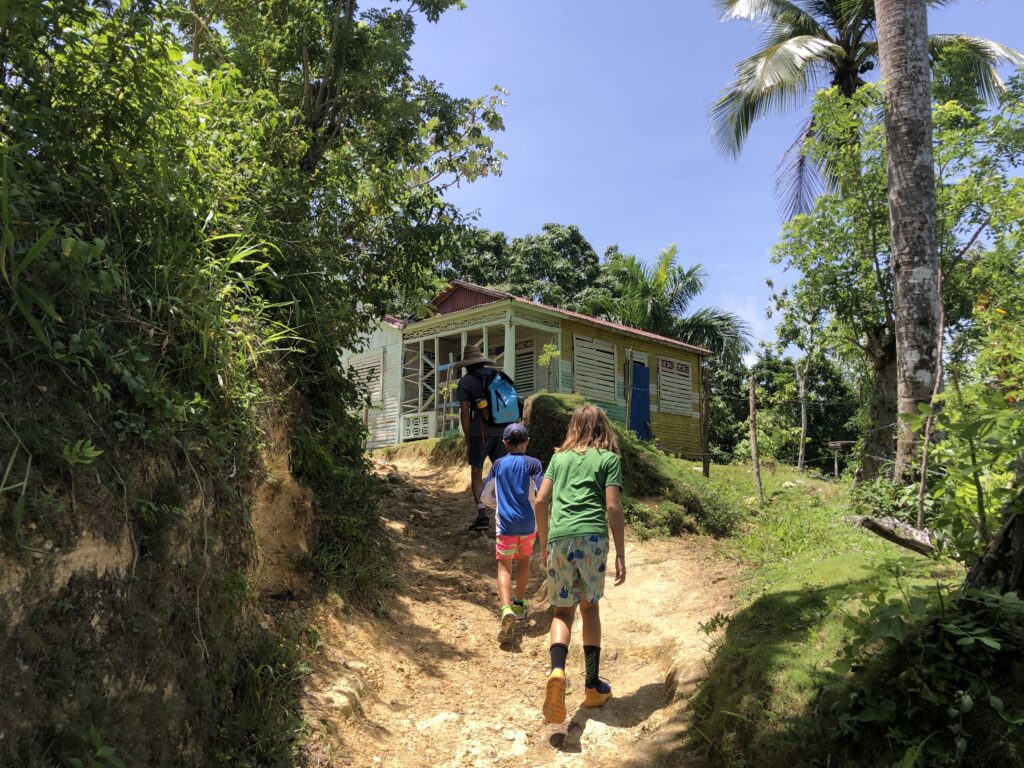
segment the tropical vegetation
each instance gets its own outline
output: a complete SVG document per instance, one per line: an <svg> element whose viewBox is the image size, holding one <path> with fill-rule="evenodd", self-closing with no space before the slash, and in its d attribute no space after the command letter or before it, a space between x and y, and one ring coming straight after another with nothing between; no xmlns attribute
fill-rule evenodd
<svg viewBox="0 0 1024 768"><path fill-rule="evenodd" d="M761 49L736 64L736 79L726 86L710 110L711 131L714 142L727 155L738 156L755 122L773 113L784 111L806 102L819 89L833 87L848 98L869 82L866 77L878 64L877 20L874 0L715 0L715 5L723 20L751 20L762 29ZM998 71L1001 64L1024 65L1024 54L1000 43L964 34L931 35L928 52L934 66L953 58L959 71L955 83L959 93L967 92L995 105L1006 87ZM809 211L824 185L818 169L825 168L828 181L835 183L825 157L815 163L803 146L815 135L816 121L812 116L803 124L798 137L785 156L775 191L787 216ZM947 5L949 0L928 0L930 6Z"/></svg>

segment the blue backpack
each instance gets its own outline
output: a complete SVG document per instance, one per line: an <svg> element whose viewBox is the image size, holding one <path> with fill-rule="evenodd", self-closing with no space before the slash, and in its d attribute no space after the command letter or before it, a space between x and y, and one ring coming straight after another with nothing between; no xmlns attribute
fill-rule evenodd
<svg viewBox="0 0 1024 768"><path fill-rule="evenodd" d="M487 401L486 407L478 410L483 420L490 425L505 425L514 423L520 420L522 411L522 402L518 395L513 380L500 370L490 370L480 376Z"/></svg>

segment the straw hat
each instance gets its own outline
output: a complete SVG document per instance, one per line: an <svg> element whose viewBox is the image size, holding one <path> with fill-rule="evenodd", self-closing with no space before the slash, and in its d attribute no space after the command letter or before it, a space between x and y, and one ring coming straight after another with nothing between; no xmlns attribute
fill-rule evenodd
<svg viewBox="0 0 1024 768"><path fill-rule="evenodd" d="M494 360L488 357L484 356L479 344L471 344L465 346L462 359L455 364L464 367L480 364L493 365Z"/></svg>

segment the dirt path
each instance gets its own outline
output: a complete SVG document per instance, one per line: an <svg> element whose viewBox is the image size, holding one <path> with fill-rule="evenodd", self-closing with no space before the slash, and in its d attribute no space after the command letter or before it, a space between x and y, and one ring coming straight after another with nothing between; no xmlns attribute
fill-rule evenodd
<svg viewBox="0 0 1024 768"><path fill-rule="evenodd" d="M672 702L671 692L701 676L707 643L698 626L719 611L728 612L733 586L728 565L714 559L708 541L699 537L641 543L627 536L628 581L620 587L609 586L601 605L604 627L602 675L612 682L616 697L602 709L582 709L582 655L577 618L567 671L571 687L567 697L569 719L559 727L544 723L539 710L547 668L549 620L539 559L535 560L529 595L532 613L512 647L498 647L493 538L464 531L472 508L468 493L468 471L441 471L424 463L403 462L383 470L392 476L388 521L398 555L398 597L388 617L372 620L327 604L315 618L324 646L307 695L306 713L313 730L306 750L311 766L568 766L636 766L677 764L683 702Z"/></svg>

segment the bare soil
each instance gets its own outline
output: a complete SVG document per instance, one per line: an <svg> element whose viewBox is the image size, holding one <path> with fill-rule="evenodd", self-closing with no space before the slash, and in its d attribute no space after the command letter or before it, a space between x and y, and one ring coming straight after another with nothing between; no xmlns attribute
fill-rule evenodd
<svg viewBox="0 0 1024 768"><path fill-rule="evenodd" d="M729 612L734 586L734 566L715 557L711 541L697 535L643 543L627 535L627 581L618 588L609 584L601 604L603 625L602 676L612 683L615 696L603 709L583 709L583 658L577 618L567 671L570 683L565 724L545 724L540 710L548 664L549 615L539 555L535 556L528 597L533 615L521 624L514 643L499 647L493 537L465 531L473 512L468 469L439 469L423 461L400 459L379 469L389 480L389 500L385 513L396 551L397 590L392 608L385 617L367 617L330 600L317 608L313 617L323 644L306 694L305 711L310 728L304 747L306 764L317 766L615 766L686 765L680 742L686 727L686 696L703 673L709 640L699 627L718 612Z"/></svg>

